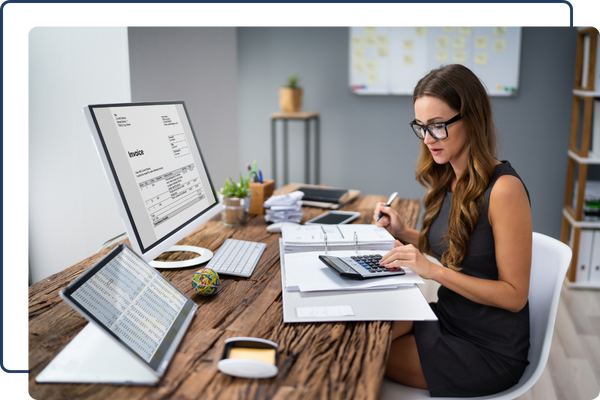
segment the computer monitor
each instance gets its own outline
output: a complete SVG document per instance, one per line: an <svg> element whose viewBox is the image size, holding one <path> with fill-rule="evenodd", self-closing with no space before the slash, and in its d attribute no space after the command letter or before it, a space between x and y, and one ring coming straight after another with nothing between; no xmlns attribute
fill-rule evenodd
<svg viewBox="0 0 600 400"><path fill-rule="evenodd" d="M172 246L221 211L221 207L183 101L168 101L164 102L86 105L83 110L91 127L93 138L109 182L112 188L133 249L147 262L155 267L168 268L190 266L207 261L213 255L209 250L187 246ZM201 255L192 261L165 263L152 261L165 251L193 251Z"/></svg>

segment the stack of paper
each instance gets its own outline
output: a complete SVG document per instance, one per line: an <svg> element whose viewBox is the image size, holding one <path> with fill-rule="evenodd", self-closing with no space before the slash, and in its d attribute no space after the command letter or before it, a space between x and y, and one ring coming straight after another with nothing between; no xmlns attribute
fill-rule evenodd
<svg viewBox="0 0 600 400"><path fill-rule="evenodd" d="M318 291L328 291L372 289L391 289L410 286L411 288L415 283L425 283L416 273L409 268L403 267L406 275L400 275L360 280L355 280L342 277L324 264L318 257L325 252L317 252L285 253L283 262L285 270L284 279L285 290L289 292L299 291L303 292ZM340 257L347 257L357 254L353 251L340 251L331 254ZM360 251L359 255L376 254L376 251Z"/></svg>
<svg viewBox="0 0 600 400"><path fill-rule="evenodd" d="M377 250L387 252L393 248L395 239L386 229L375 225L357 224L349 224L345 225L312 225L284 226L282 229L282 236L285 253L303 251L367 250Z"/></svg>
<svg viewBox="0 0 600 400"><path fill-rule="evenodd" d="M296 191L286 195L278 195L270 197L267 201L264 202L264 206L267 210L266 211L265 220L268 222L294 222L299 223L301 220L303 215L302 206L302 202L303 192Z"/></svg>

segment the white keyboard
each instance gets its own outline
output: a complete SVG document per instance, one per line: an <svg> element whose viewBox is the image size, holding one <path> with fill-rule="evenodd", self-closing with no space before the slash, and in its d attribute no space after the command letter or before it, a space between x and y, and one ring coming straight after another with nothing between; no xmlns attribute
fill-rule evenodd
<svg viewBox="0 0 600 400"><path fill-rule="evenodd" d="M227 239L206 266L220 274L231 275L243 277L250 277L253 271L266 247L266 243L255 242L233 239Z"/></svg>

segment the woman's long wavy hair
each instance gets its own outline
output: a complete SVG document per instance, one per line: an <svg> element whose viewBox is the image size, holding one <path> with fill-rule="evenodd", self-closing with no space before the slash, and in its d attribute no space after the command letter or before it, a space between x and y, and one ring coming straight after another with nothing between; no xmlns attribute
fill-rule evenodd
<svg viewBox="0 0 600 400"><path fill-rule="evenodd" d="M490 101L486 89L474 73L462 65L454 64L441 67L430 72L418 82L413 95L413 103L422 96L430 96L440 99L453 109L459 112L467 134L470 147L468 158L468 167L458 179L453 195L448 223L448 233L443 237L449 246L442 256L441 263L455 270L461 270L460 266L466 254L470 239L482 211L484 193L491 180L494 168L497 142ZM441 208L445 194L455 176L454 170L450 164L437 164L423 141L416 171L416 180L428 190L424 200L424 214L419 240L419 249L426 254L430 252L428 237L431 225Z"/></svg>

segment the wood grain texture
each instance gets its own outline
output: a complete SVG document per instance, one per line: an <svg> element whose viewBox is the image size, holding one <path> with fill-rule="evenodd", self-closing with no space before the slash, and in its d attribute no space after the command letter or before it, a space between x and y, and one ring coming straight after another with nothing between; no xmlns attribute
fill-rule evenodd
<svg viewBox="0 0 600 400"><path fill-rule="evenodd" d="M178 243L206 247L215 253L227 238L265 242L267 246L251 278L245 279L222 275L218 294L207 298L197 295L189 284L197 267L159 271L196 303L199 308L165 375L156 387L119 386L84 384L37 384L34 377L86 326L86 320L59 298L58 292L104 256L110 248L83 261L30 287L29 292L29 392L34 399L202 399L378 399L391 333L391 322L310 323L283 324L278 238L280 234L267 233L264 216L252 216L244 227L227 227L222 225L218 216ZM236 336L252 336L271 340L279 344L278 375L272 379L255 380L234 378L218 372L217 363L221 356L225 339ZM361 211L361 216L355 223L372 223L375 203L387 201L385 197L368 195L359 197L342 209ZM399 199L392 203L409 226L416 226L419 213L419 200ZM304 207L303 222L323 213L322 209ZM165 253L160 260L177 260L189 257L186 253Z"/></svg>

